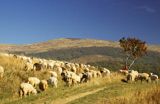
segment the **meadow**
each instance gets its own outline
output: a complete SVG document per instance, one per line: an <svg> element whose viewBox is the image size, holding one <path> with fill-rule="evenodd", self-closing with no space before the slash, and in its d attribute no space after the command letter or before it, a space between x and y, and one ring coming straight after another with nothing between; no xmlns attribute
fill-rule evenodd
<svg viewBox="0 0 160 104"><path fill-rule="evenodd" d="M48 75L46 71L40 71L33 72L35 71L30 71L26 72L24 69L24 62L19 59L17 59L10 57L0 56L0 65L4 67L5 71L4 77L0 80L0 103L3 104L57 104L109 104L136 104L134 103L141 104L159 104L160 102L160 83L149 83L145 82L129 83L122 82L121 79L125 78L124 76L118 73L113 71L111 77L98 78L91 80L91 82L80 84L70 87L65 86L65 84L61 79L59 76L58 88L56 88L49 86L49 87L45 92L41 92L36 95L32 95L28 97L22 98L20 98L18 94L19 88L20 83L26 81L26 79L30 76L35 76L39 78L40 79L47 79Z"/></svg>

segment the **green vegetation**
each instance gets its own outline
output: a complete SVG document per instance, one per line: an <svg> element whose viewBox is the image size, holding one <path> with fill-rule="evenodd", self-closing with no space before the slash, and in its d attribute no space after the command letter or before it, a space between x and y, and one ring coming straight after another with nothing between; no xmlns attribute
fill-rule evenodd
<svg viewBox="0 0 160 104"><path fill-rule="evenodd" d="M125 57L123 50L121 48L105 47L86 47L84 48L78 48L64 49L54 50L50 50L46 52L30 54L27 55L29 56L33 56L43 58L52 59L63 60L70 61L74 59L76 63L77 62L78 63L79 62L75 60L78 58L89 55L102 55L112 57L111 61L110 59L105 61L96 61L96 58L94 63L89 61L93 61L91 60L87 60L88 62L86 63L93 65L101 67L106 67L110 69L111 70L116 71L123 67L125 63L124 62L123 60L116 60L119 59L124 59ZM158 52L148 51L146 55L139 59L135 61L135 63L132 67L132 69L137 70L141 72L150 72L157 73L159 76L160 74L160 63L159 65L160 59L160 53ZM132 60L129 60L129 62L132 62ZM84 60L86 61L85 58ZM82 61L83 63L83 60Z"/></svg>

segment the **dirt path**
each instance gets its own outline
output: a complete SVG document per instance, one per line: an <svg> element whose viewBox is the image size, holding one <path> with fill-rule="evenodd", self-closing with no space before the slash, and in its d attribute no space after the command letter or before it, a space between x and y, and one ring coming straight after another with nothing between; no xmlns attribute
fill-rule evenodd
<svg viewBox="0 0 160 104"><path fill-rule="evenodd" d="M68 98L61 99L57 99L57 100L51 102L51 104L66 104L77 99L84 97L88 95L93 94L104 89L105 87L97 89L96 90L90 91L84 93L80 93L76 95L68 97Z"/></svg>

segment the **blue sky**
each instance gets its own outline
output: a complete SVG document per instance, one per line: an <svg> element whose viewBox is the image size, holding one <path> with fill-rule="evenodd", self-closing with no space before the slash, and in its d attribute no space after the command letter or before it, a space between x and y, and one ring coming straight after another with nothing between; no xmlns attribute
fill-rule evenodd
<svg viewBox="0 0 160 104"><path fill-rule="evenodd" d="M57 38L89 38L118 41L122 36L129 37L136 37L141 39L149 43L156 44L160 44L160 0L0 0L0 43L26 44L31 43L45 41Z"/></svg>

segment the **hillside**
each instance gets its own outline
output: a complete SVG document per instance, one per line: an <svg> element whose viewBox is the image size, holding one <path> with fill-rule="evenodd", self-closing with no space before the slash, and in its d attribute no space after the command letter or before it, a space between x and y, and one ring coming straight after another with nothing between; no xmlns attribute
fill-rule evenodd
<svg viewBox="0 0 160 104"><path fill-rule="evenodd" d="M30 44L31 45L0 45L0 50L3 51L19 54L23 54L28 56L32 56L49 59L63 60L77 63L81 63L95 65L95 66L111 68L112 70L116 70L120 69L123 65L124 61L123 60L125 57L123 51L119 46L119 43L117 42L101 40L85 39L81 39L65 38L67 39L61 38L63 39L59 39L51 40L46 42ZM136 61L135 65L132 68L140 71L148 70L146 71L152 71L159 74L160 76L160 63L159 65L160 59L160 46L156 45L148 45L148 54L140 59Z"/></svg>
<svg viewBox="0 0 160 104"><path fill-rule="evenodd" d="M103 40L87 39L71 38L59 38L61 39L50 40L45 42L37 43L23 45L19 45L11 44L13 45L5 44L0 44L0 51L13 52L23 52L30 53L45 52L51 50L55 50L69 48L74 48L91 47L106 47L104 46L110 47L117 48L119 47L119 43L118 42ZM160 46L158 45L149 45L148 48L148 50L153 51L160 52Z"/></svg>
<svg viewBox="0 0 160 104"><path fill-rule="evenodd" d="M49 77L47 71L48 70L38 71L26 71L24 70L24 66L25 62L20 59L17 58L0 55L0 61L1 59L0 65L4 67L5 71L4 76L0 81L0 103L3 104L118 104L140 104L138 103L145 104L159 104L160 100L159 98L160 96L160 83L148 83L145 81L142 83L138 81L139 82L133 83L125 83L120 80L125 78L127 78L126 77L118 73L114 72L113 71L110 77L105 76L107 77L92 78L92 80L86 83L80 83L76 85L69 87L67 87L63 81L61 79L60 75L58 75L58 88L52 87L54 86L49 86L47 90L45 91L41 91L36 95L30 94L32 95L21 98L18 95L18 94L20 83L24 82L27 78L31 76L35 76L40 79L46 79ZM39 88L36 87L36 88L39 92Z"/></svg>
<svg viewBox="0 0 160 104"><path fill-rule="evenodd" d="M16 51L11 51L18 54L25 54L29 56L33 56L40 57L48 59L53 59L66 60L71 62L75 62L95 65L96 66L102 66L106 67L111 70L111 76L107 77L92 78L92 80L86 83L79 83L71 87L67 87L65 83L60 79L62 79L60 75L58 75L58 88L49 85L48 89L45 91L40 91L39 88L35 88L40 92L36 95L32 95L22 98L19 97L18 94L20 83L24 82L28 77L35 76L41 80L49 78L48 70L36 71L26 71L25 68L26 61L23 61L19 58L14 57L9 57L4 55L0 56L0 65L3 66L5 71L4 76L0 81L0 103L3 104L159 104L160 100L159 101L160 93L160 83L151 82L147 83L145 80L142 84L139 80L135 83L126 83L121 81L127 77L112 70L117 71L123 64L124 53L123 53L122 49L118 47L114 47L114 45L106 46L88 46L90 45L86 46L81 47L67 48L51 49L47 51L38 51L32 52L24 53L24 50L20 52ZM160 58L160 53L155 51L150 50L147 55L137 61L133 68L134 70L138 70L140 72L152 72L156 73L160 75L160 64L159 66ZM15 48L23 46L18 46L13 45ZM7 49L13 49L12 47ZM72 41L77 41L76 39ZM70 46L74 46L73 44ZM2 46L5 47L5 45ZM18 49L21 50L23 49ZM95 69L98 70L100 69Z"/></svg>
<svg viewBox="0 0 160 104"><path fill-rule="evenodd" d="M34 53L41 52L45 52L49 50L55 50L69 48L73 48L90 47L94 47L92 46L100 47L104 46L119 47L117 42L106 41L102 40L85 39L81 39L67 38L59 38L61 39L50 40L46 42L37 43L25 45L6 45L4 44L0 45L0 49L1 51L18 52Z"/></svg>

